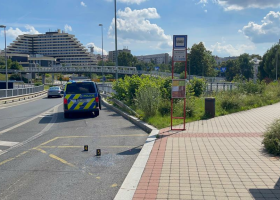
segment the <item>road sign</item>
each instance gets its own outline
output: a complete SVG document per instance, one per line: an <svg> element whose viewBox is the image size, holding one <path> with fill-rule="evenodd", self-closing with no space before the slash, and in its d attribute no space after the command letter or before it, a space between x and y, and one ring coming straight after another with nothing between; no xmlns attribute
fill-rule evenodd
<svg viewBox="0 0 280 200"><path fill-rule="evenodd" d="M221 70L222 73L225 73L226 71L226 67L222 67Z"/></svg>
<svg viewBox="0 0 280 200"><path fill-rule="evenodd" d="M186 49L187 47L187 35L174 35L173 38L173 49Z"/></svg>
<svg viewBox="0 0 280 200"><path fill-rule="evenodd" d="M186 80L184 79L176 79L174 80L173 78L172 83L172 98L185 98L186 96Z"/></svg>
<svg viewBox="0 0 280 200"><path fill-rule="evenodd" d="M183 62L187 61L186 56L186 50L174 50L173 53L173 61L176 62Z"/></svg>

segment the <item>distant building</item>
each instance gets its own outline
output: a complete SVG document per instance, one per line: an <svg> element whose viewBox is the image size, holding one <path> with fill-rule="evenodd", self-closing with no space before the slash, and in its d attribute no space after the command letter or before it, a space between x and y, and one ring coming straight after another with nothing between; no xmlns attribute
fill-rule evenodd
<svg viewBox="0 0 280 200"><path fill-rule="evenodd" d="M257 80L258 70L261 60L259 60L259 59L255 57L256 58L254 58L250 61L254 64L253 67L253 76L255 82Z"/></svg>
<svg viewBox="0 0 280 200"><path fill-rule="evenodd" d="M113 62L117 61L116 60L116 51L110 51L109 52L109 60ZM118 50L117 53L118 51L118 55L122 52L130 53L131 55L131 50L127 49L122 49L124 50Z"/></svg>
<svg viewBox="0 0 280 200"><path fill-rule="evenodd" d="M146 55L140 56L136 56L136 58L140 61L142 61L146 63L154 62L156 64L168 64L170 60L170 57L168 53L164 53L162 54Z"/></svg>
<svg viewBox="0 0 280 200"><path fill-rule="evenodd" d="M227 61L230 60L236 60L240 57L239 56L235 57L229 57L231 56L227 57L224 57L224 58L216 56L214 58L216 62L216 63L218 66L222 64L222 63Z"/></svg>
<svg viewBox="0 0 280 200"><path fill-rule="evenodd" d="M96 65L97 63L96 59L92 56L84 46L79 42L75 36L67 33L62 32L58 29L57 31L53 32L47 32L44 34L29 34L19 35L14 42L10 44L7 48L7 55L14 59L19 59L19 62L24 62L23 65L28 65L30 62L39 64L39 62L41 66L52 66L52 64L64 65L85 66ZM5 53L2 51L1 56ZM47 62L48 64L44 63Z"/></svg>

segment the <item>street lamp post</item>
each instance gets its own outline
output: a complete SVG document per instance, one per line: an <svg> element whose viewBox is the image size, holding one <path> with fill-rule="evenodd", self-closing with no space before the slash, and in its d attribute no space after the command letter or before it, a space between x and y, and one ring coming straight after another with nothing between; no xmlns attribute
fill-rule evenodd
<svg viewBox="0 0 280 200"><path fill-rule="evenodd" d="M280 43L280 38L279 40L278 49L276 53L276 82L278 79L278 55Z"/></svg>
<svg viewBox="0 0 280 200"><path fill-rule="evenodd" d="M4 25L0 25L0 28L4 28L5 43L5 60L6 74L6 98L8 95L7 96L8 89L8 80L7 65L7 56L6 51L7 53L6 46L6 26Z"/></svg>
<svg viewBox="0 0 280 200"><path fill-rule="evenodd" d="M116 0L114 1L115 9L115 51L116 59L115 63L116 71L116 80L118 83L118 58L117 43L117 23L116 8Z"/></svg>
<svg viewBox="0 0 280 200"><path fill-rule="evenodd" d="M104 67L103 54L103 24L99 24L100 28L101 26L102 38L102 73L103 87L104 85L104 73L103 69Z"/></svg>

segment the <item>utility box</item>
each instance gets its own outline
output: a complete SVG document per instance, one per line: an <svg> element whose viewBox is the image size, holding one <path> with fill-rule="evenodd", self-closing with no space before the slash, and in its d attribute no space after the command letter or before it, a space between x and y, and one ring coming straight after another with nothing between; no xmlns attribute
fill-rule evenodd
<svg viewBox="0 0 280 200"><path fill-rule="evenodd" d="M6 89L6 81L0 81L0 89ZM12 82L8 81L8 89L13 89L14 87L14 82Z"/></svg>
<svg viewBox="0 0 280 200"><path fill-rule="evenodd" d="M213 97L207 97L209 98L205 98L205 114L211 118L214 118L215 116L215 98Z"/></svg>

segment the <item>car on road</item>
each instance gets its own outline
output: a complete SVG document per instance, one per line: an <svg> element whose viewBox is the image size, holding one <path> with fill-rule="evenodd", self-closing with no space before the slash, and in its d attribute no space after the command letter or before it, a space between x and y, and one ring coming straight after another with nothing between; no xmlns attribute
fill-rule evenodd
<svg viewBox="0 0 280 200"><path fill-rule="evenodd" d="M70 81L65 84L65 87L63 92L62 92L64 96L63 102L64 106L63 105L64 111L64 118L68 118L71 113L90 113L94 112L94 113L97 117L99 114L99 110L101 110L101 97L96 83L92 81Z"/></svg>
<svg viewBox="0 0 280 200"><path fill-rule="evenodd" d="M61 91L62 92L61 88L58 86L53 86L55 87L50 87L48 91L48 98L50 98L54 96L58 97L62 97Z"/></svg>

